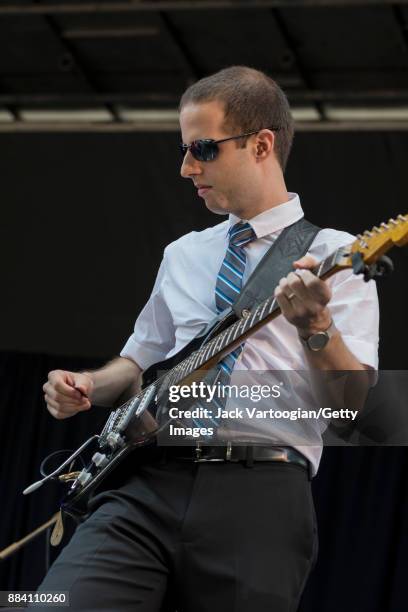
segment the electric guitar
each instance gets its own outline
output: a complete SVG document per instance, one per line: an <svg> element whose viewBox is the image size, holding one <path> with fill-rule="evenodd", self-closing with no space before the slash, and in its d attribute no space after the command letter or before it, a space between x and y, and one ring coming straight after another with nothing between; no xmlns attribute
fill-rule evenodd
<svg viewBox="0 0 408 612"><path fill-rule="evenodd" d="M172 421L168 415L168 390L173 385L191 385L192 381L202 380L211 368L215 368L221 359L239 346L251 335L281 313L275 297L271 296L251 311L245 310L238 319L232 310L225 312L177 354L168 360L153 365L143 373L143 390L112 412L101 433L90 438L56 470L25 490L23 494L28 494L52 478L70 483L69 489L61 505L61 510L77 519L86 512L86 503L89 497L111 471L133 450L152 442ZM395 245L404 247L408 242L408 215L401 215L358 236L352 244L338 249L311 271L323 280L344 269L352 268L355 274L363 274L366 281L384 275L393 269L392 261L384 254ZM63 470L86 449L93 446L95 451L91 459L81 471L62 474Z"/></svg>

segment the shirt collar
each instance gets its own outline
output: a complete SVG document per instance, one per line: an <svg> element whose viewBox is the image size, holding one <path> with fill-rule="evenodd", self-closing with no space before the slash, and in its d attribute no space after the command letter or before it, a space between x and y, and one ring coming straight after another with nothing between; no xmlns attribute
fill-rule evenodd
<svg viewBox="0 0 408 612"><path fill-rule="evenodd" d="M228 231L232 226L241 221L250 223L256 234L257 238L261 238L265 236L273 233L293 224L304 216L299 197L297 193L288 193L289 197L288 201L262 212L248 221L243 220L232 214L229 215Z"/></svg>

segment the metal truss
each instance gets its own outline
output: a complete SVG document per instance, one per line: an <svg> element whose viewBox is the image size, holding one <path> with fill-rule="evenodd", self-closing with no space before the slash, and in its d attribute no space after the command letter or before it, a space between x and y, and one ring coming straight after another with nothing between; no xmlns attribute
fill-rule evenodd
<svg viewBox="0 0 408 612"><path fill-rule="evenodd" d="M40 4L31 4L23 5L11 2L0 6L0 15L7 15L22 16L27 15L99 13L117 13L151 11L175 11L180 10L187 11L227 9L275 8L316 7L329 7L384 6L408 5L408 0L193 0L131 0L125 1L119 0L108 2L44 2Z"/></svg>

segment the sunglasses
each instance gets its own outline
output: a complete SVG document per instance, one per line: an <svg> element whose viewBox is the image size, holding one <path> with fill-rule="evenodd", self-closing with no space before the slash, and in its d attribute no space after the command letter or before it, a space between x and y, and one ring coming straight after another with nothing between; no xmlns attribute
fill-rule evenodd
<svg viewBox="0 0 408 612"><path fill-rule="evenodd" d="M213 161L219 155L219 144L225 142L242 138L258 133L261 130L257 130L251 132L218 140L208 139L200 139L192 141L189 145L181 143L179 146L183 159L188 150L190 152L194 159L204 162ZM271 127L269 128L265 128L273 131L279 131L280 127Z"/></svg>

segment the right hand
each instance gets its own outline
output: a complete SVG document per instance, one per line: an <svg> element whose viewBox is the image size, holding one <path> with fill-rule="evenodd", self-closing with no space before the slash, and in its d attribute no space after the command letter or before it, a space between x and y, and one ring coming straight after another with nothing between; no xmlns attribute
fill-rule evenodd
<svg viewBox="0 0 408 612"><path fill-rule="evenodd" d="M48 373L48 380L43 387L47 408L53 417L58 419L62 419L70 417L83 410L88 410L91 406L90 398L94 384L90 375L60 370L55 370Z"/></svg>

